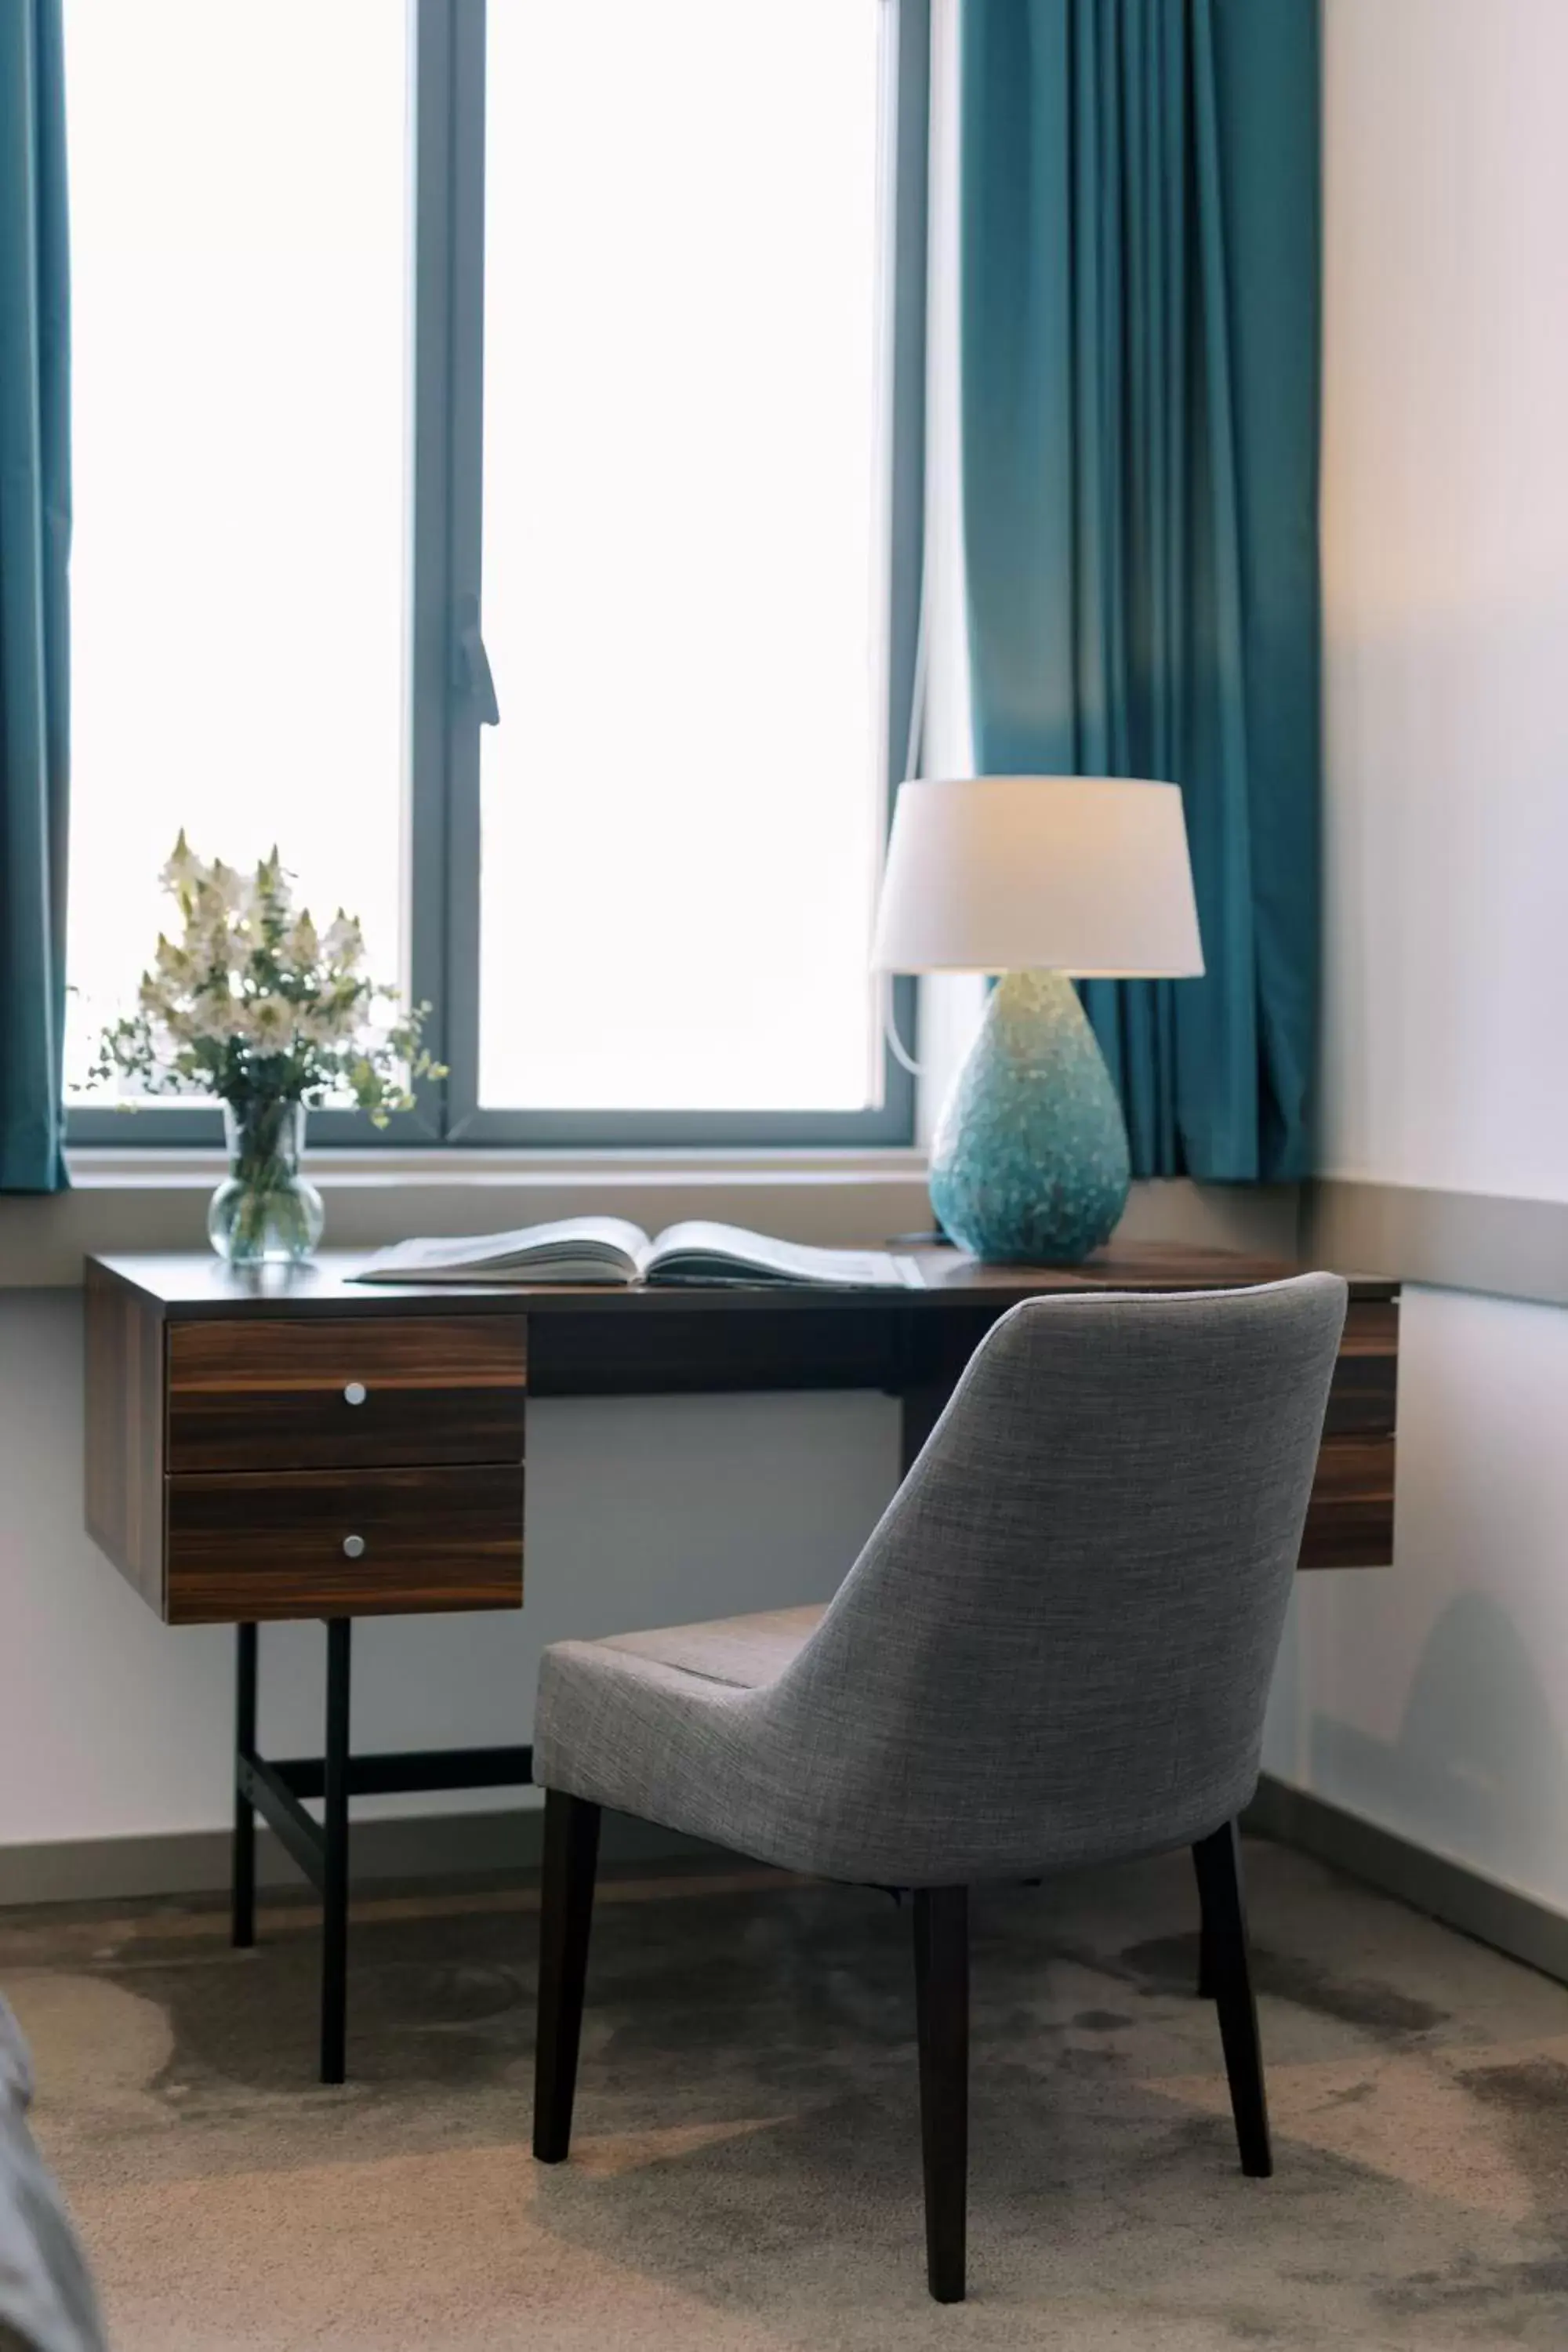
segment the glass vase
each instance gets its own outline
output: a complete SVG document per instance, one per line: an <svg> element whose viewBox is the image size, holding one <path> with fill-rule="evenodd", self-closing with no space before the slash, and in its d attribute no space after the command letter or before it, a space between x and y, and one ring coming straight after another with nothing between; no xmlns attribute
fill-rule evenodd
<svg viewBox="0 0 1568 2352"><path fill-rule="evenodd" d="M321 1237L325 1216L320 1192L300 1174L307 1111L301 1102L271 1098L223 1107L230 1174L211 1198L206 1225L212 1246L218 1255L236 1266L293 1264L309 1258Z"/></svg>

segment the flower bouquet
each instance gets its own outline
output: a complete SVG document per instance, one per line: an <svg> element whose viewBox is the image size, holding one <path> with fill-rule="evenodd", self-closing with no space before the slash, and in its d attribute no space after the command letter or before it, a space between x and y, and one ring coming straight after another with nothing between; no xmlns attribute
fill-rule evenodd
<svg viewBox="0 0 1568 2352"><path fill-rule="evenodd" d="M396 992L365 975L361 925L342 911L320 932L307 909L298 908L276 849L249 874L195 856L182 832L160 880L179 908L183 932L177 940L160 934L153 967L141 976L137 1011L104 1029L91 1073L94 1084L129 1077L150 1095L213 1095L223 1102L231 1172L208 1208L208 1233L216 1252L234 1264L291 1262L308 1257L321 1237L323 1213L320 1194L299 1172L307 1108L344 1095L384 1128L392 1113L414 1108L413 1082L446 1075L420 1044L426 1006L403 1010Z"/></svg>

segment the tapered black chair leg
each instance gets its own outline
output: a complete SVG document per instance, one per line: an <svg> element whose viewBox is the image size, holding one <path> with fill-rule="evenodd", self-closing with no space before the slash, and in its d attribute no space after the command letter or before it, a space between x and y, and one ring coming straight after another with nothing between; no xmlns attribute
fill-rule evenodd
<svg viewBox="0 0 1568 2352"><path fill-rule="evenodd" d="M546 1793L542 1904L540 1974L536 2047L533 2154L542 2163L563 2162L568 2155L578 2059L600 1825L599 1806L553 1789Z"/></svg>
<svg viewBox="0 0 1568 2352"><path fill-rule="evenodd" d="M913 1920L929 2293L941 2304L964 2299L968 2116L969 1951L967 1888L917 1889L913 1903Z"/></svg>
<svg viewBox="0 0 1568 2352"><path fill-rule="evenodd" d="M1239 1832L1234 1821L1194 1845L1193 1852L1199 1882L1205 1925L1204 1938L1215 2000L1243 2172L1253 2177L1268 2177L1273 2171L1261 2049L1251 1976L1242 1884Z"/></svg>
<svg viewBox="0 0 1568 2352"><path fill-rule="evenodd" d="M1196 1993L1198 1998L1213 2000L1215 1996L1215 1970L1210 1930L1201 1868L1196 1868L1198 1857L1194 1847L1194 1859L1198 1882L1201 1918Z"/></svg>

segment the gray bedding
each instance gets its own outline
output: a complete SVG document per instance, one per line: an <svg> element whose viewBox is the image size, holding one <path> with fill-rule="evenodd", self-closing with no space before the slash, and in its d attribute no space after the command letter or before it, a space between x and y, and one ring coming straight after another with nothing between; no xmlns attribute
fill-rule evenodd
<svg viewBox="0 0 1568 2352"><path fill-rule="evenodd" d="M30 2056L13 2013L0 1998L0 2352L107 2352L90 2277L58 2190L43 2165L26 2120L33 2087Z"/></svg>

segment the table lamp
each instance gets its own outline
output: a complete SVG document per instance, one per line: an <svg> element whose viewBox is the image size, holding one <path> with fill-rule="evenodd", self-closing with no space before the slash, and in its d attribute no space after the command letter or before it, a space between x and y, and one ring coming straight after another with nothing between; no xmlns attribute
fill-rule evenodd
<svg viewBox="0 0 1568 2352"><path fill-rule="evenodd" d="M1075 1264L1109 1238L1126 1205L1131 1163L1121 1108L1072 978L1199 976L1204 968L1180 789L1172 783L1107 778L997 776L950 781L910 780L900 789L880 898L872 968L880 972L975 971L1001 976L936 1129L929 1168L932 1207L947 1234L983 1261Z"/></svg>

